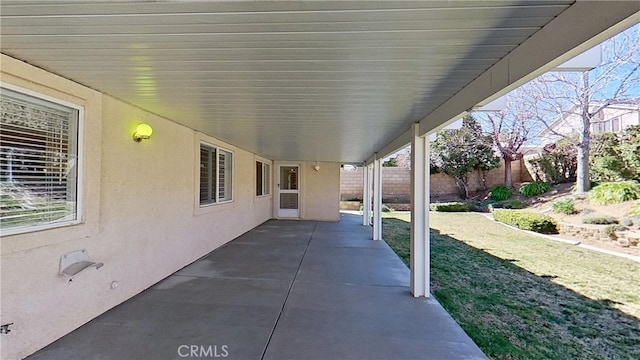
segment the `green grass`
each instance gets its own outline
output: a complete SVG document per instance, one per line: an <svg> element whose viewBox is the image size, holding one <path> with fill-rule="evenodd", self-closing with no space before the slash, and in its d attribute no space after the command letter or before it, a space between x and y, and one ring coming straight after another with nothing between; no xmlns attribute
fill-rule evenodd
<svg viewBox="0 0 640 360"><path fill-rule="evenodd" d="M431 229L432 293L489 357L497 359L640 359L640 263L525 234L487 219L478 214L464 213L438 213L430 212ZM384 214L383 237L405 262L409 263L409 213Z"/></svg>

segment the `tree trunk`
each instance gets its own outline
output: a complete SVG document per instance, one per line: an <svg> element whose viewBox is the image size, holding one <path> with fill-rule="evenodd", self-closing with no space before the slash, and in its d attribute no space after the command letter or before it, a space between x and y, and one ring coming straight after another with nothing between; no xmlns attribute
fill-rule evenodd
<svg viewBox="0 0 640 360"><path fill-rule="evenodd" d="M584 71L582 75L583 96L582 103L582 127L580 135L579 143L577 147L577 163L576 186L576 193L581 194L585 193L590 190L589 152L590 148L590 129L591 117L589 111L589 99L590 101L588 72Z"/></svg>
<svg viewBox="0 0 640 360"><path fill-rule="evenodd" d="M504 157L505 174L504 178L505 186L509 188L513 187L512 186L512 161L509 157Z"/></svg>
<svg viewBox="0 0 640 360"><path fill-rule="evenodd" d="M465 200L468 198L468 189L466 184L462 179L456 178L456 184L459 190L459 194L462 199Z"/></svg>
<svg viewBox="0 0 640 360"><path fill-rule="evenodd" d="M487 190L486 181L486 171L484 170L478 169L478 179L482 190L485 191Z"/></svg>
<svg viewBox="0 0 640 360"><path fill-rule="evenodd" d="M580 144L577 148L577 162L576 185L576 193L581 194L588 192L590 189L589 161L589 149L588 145Z"/></svg>

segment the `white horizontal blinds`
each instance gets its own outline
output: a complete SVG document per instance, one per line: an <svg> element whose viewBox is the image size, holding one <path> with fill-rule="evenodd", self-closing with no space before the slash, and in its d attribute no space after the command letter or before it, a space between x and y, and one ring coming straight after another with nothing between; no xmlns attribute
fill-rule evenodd
<svg viewBox="0 0 640 360"><path fill-rule="evenodd" d="M200 204L208 204L228 201L232 201L232 168L233 154L228 151L203 144L201 144L200 151Z"/></svg>
<svg viewBox="0 0 640 360"><path fill-rule="evenodd" d="M0 225L3 230L77 220L77 142L78 110L1 87L0 92L0 178L1 188Z"/></svg>
<svg viewBox="0 0 640 360"><path fill-rule="evenodd" d="M215 194L215 188L216 184L214 180L216 171L216 149L201 144L200 151L200 204L212 203L216 201Z"/></svg>
<svg viewBox="0 0 640 360"><path fill-rule="evenodd" d="M218 157L219 161L218 168L218 201L228 201L232 200L232 154L229 152L224 150L218 149Z"/></svg>

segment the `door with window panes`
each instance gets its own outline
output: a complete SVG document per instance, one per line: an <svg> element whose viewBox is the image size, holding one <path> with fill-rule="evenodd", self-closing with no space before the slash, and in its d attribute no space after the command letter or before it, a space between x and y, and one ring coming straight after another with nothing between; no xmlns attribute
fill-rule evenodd
<svg viewBox="0 0 640 360"><path fill-rule="evenodd" d="M300 218L299 203L300 192L299 183L299 166L295 165L283 165L279 167L278 175L279 173L278 184L278 217L283 218Z"/></svg>

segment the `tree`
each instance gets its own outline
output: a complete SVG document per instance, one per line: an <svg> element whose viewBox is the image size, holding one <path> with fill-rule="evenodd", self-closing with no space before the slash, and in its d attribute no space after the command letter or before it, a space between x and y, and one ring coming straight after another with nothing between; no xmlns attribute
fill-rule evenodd
<svg viewBox="0 0 640 360"><path fill-rule="evenodd" d="M601 182L633 180L640 181L640 126L636 125L628 127L625 131L620 134L609 133L597 134L591 139L591 157L590 161L592 180Z"/></svg>
<svg viewBox="0 0 640 360"><path fill-rule="evenodd" d="M390 158L382 163L382 166L385 167L398 167L398 166L397 162L396 157L392 157L394 158Z"/></svg>
<svg viewBox="0 0 640 360"><path fill-rule="evenodd" d="M499 166L499 159L495 154L493 148L493 142L491 137L483 134L480 126L476 120L471 116L467 116L463 121L463 126L459 129L448 129L438 132L436 139L431 145L431 167L454 178L458 187L461 197L464 199L468 198L468 177L471 172L475 170L488 170Z"/></svg>
<svg viewBox="0 0 640 360"><path fill-rule="evenodd" d="M396 161L398 166L401 167L409 169L411 168L411 152L412 151L408 150L396 156Z"/></svg>
<svg viewBox="0 0 640 360"><path fill-rule="evenodd" d="M536 110L535 117L555 135L572 141L577 150L577 167L576 192L583 193L590 189L590 177L589 160L591 133L591 123L603 116L603 110L615 104L637 104L640 91L640 25L636 25L628 30L608 40L601 44L603 57L602 63L592 70L580 73L572 72L549 72L525 85L525 90L530 94L529 101L532 108ZM581 121L570 131L562 132L551 126L553 122L566 119L576 115Z"/></svg>
<svg viewBox="0 0 640 360"><path fill-rule="evenodd" d="M556 183L560 183L572 181L575 182L577 165L576 162L576 149L574 145L566 139L560 139L558 142L544 146L542 154L538 157L528 160L532 167L534 179L538 181L542 181Z"/></svg>
<svg viewBox="0 0 640 360"><path fill-rule="evenodd" d="M513 187L512 174L512 162L523 158L522 148L540 128L536 123L531 121L535 111L530 108L530 103L521 100L526 96L520 88L507 95L507 105L501 111L483 112L476 115L483 120L486 133L493 139L493 142L500 153L505 165L504 178L504 184L508 187Z"/></svg>

